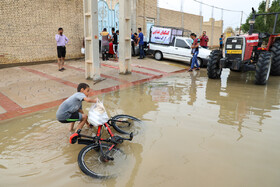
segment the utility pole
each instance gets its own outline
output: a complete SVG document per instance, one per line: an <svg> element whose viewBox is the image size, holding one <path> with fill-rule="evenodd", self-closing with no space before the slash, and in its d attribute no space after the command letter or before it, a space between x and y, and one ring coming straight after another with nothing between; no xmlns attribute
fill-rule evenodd
<svg viewBox="0 0 280 187"><path fill-rule="evenodd" d="M268 12L269 8L270 0L266 0L266 3L265 12ZM266 25L267 20L267 16L265 16L264 19L264 24Z"/></svg>
<svg viewBox="0 0 280 187"><path fill-rule="evenodd" d="M100 76L100 70L99 51L99 47L98 26L98 0L83 0L84 22L84 26L85 48L85 78L88 79L93 79L94 82L99 82L97 81L103 80Z"/></svg>
<svg viewBox="0 0 280 187"><path fill-rule="evenodd" d="M111 13L111 22L110 24L112 29L114 26L113 22L114 23L113 17L113 13ZM114 0L111 0L110 3L110 9L109 7L110 12L112 12L113 8L112 5L112 1Z"/></svg>
<svg viewBox="0 0 280 187"><path fill-rule="evenodd" d="M131 0L120 0L120 9L119 20L120 24L119 31L119 72L121 74L130 74L131 72Z"/></svg>
<svg viewBox="0 0 280 187"><path fill-rule="evenodd" d="M212 21L211 26L211 47L213 47L214 33L214 23L215 25L214 16L214 6L212 6L212 12L211 16L212 20L210 21Z"/></svg>
<svg viewBox="0 0 280 187"><path fill-rule="evenodd" d="M201 0L200 7L200 34L199 35L203 34L202 33L203 20L202 13L202 0Z"/></svg>
<svg viewBox="0 0 280 187"><path fill-rule="evenodd" d="M268 12L270 1L271 0L266 0L266 3L265 12Z"/></svg>
<svg viewBox="0 0 280 187"><path fill-rule="evenodd" d="M182 13L181 18L181 26L184 30L184 11L183 10L184 0L181 0L181 15Z"/></svg>
<svg viewBox="0 0 280 187"><path fill-rule="evenodd" d="M160 13L159 0L157 0L157 25L160 25Z"/></svg>
<svg viewBox="0 0 280 187"><path fill-rule="evenodd" d="M243 11L241 11L241 18L239 32L239 36L241 33L241 29L243 16Z"/></svg>
<svg viewBox="0 0 280 187"><path fill-rule="evenodd" d="M223 9L221 9L221 15L222 27L222 35L224 30L223 29L224 24L223 21Z"/></svg>

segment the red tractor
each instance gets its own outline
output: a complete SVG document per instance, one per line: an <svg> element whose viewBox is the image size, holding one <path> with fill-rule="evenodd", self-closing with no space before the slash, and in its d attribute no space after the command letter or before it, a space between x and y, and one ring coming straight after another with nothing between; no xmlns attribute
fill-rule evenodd
<svg viewBox="0 0 280 187"><path fill-rule="evenodd" d="M268 13L256 14L253 8L253 12L252 19L249 21L250 25L249 34L240 36L236 36L228 37L225 44L225 57L223 58L222 51L218 50L212 50L207 67L208 77L212 79L219 79L222 72L222 68L229 68L234 71L240 71L244 72L249 71L255 71L255 83L259 85L264 85L268 82L269 75L280 75L280 34L275 34L277 20L280 12L274 13ZM253 34L255 18L262 15L275 15L275 21L273 29L273 34L259 33ZM265 38L269 38L267 46L263 49L262 45Z"/></svg>

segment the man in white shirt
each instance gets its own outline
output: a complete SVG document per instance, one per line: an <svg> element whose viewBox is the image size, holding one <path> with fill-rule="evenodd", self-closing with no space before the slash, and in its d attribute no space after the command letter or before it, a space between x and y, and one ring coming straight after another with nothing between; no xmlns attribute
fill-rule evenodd
<svg viewBox="0 0 280 187"><path fill-rule="evenodd" d="M65 70L64 65L64 61L66 53L66 49L65 45L69 42L68 38L64 35L63 34L63 28L59 28L58 30L58 34L56 34L55 38L57 42L57 46L58 62L58 70L61 71Z"/></svg>

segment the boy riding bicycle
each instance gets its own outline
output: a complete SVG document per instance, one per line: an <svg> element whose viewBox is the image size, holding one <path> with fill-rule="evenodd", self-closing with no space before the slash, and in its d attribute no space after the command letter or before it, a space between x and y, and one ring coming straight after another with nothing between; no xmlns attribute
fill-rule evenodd
<svg viewBox="0 0 280 187"><path fill-rule="evenodd" d="M85 123L89 126L91 125L87 122L88 116L83 112L82 107L82 101L85 101L91 103L96 103L98 99L97 98L93 99L88 98L90 89L88 84L84 83L80 83L77 88L77 93L74 94L67 99L60 105L58 110L56 114L57 120L62 123L71 123L69 131L73 131L73 128L76 121L80 121L80 122L76 129L76 133L79 129L82 129Z"/></svg>

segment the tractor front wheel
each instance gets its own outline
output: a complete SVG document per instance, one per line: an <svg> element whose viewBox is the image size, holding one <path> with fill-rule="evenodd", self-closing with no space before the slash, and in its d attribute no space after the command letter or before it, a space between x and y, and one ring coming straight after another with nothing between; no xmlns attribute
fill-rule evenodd
<svg viewBox="0 0 280 187"><path fill-rule="evenodd" d="M221 75L222 69L221 67L220 69L220 60L222 56L221 51L219 50L213 50L210 55L209 57L209 61L207 65L207 69L208 77L212 79L219 79Z"/></svg>
<svg viewBox="0 0 280 187"><path fill-rule="evenodd" d="M260 85L265 85L267 83L269 76L271 68L271 53L267 51L260 53L260 55L258 61L256 65L255 82L255 84Z"/></svg>
<svg viewBox="0 0 280 187"><path fill-rule="evenodd" d="M275 76L279 76L280 74L280 40L277 40L272 46L271 50L272 54L272 58L271 71L271 75Z"/></svg>

